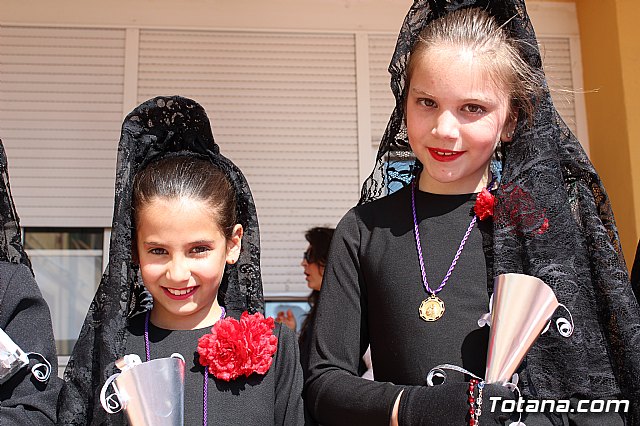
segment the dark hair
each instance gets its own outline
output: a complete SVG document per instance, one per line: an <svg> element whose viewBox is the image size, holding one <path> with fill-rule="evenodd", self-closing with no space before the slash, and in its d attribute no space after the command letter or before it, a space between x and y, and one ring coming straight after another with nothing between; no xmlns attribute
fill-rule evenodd
<svg viewBox="0 0 640 426"><path fill-rule="evenodd" d="M522 59L518 43L488 12L478 8L465 8L449 13L429 23L421 32L412 48L406 73L407 81L406 90L408 90L409 83L414 70L421 57L432 47L439 48L462 47L470 49L477 55L485 69L498 87L507 88L511 99L511 115L520 110L524 113L524 118L532 119L535 103L541 92L543 77L540 71L533 68Z"/></svg>
<svg viewBox="0 0 640 426"><path fill-rule="evenodd" d="M133 185L132 204L135 223L138 223L138 212L156 198L178 199L183 198L204 201L209 206L212 217L219 227L225 238L230 239L236 222L236 198L234 190L223 171L206 159L183 156L173 156L161 159L150 164L136 174Z"/></svg>
<svg viewBox="0 0 640 426"><path fill-rule="evenodd" d="M305 239L309 242L310 248L309 256L312 261L323 267L326 265L329 252L330 245L335 229L326 227L315 227L308 230L305 234ZM301 326L299 338L301 342L305 340L309 331L309 327L315 320L317 303L320 291L313 290L307 300L311 307Z"/></svg>
<svg viewBox="0 0 640 426"><path fill-rule="evenodd" d="M330 243L334 232L334 228L320 227L315 227L308 230L305 234L305 239L309 242L310 248L309 253L310 263L317 263L321 266L325 266L327 261Z"/></svg>

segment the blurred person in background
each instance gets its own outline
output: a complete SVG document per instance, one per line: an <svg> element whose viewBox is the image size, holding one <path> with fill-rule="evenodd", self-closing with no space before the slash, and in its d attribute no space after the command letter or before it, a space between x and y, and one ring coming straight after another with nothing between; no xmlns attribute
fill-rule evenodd
<svg viewBox="0 0 640 426"><path fill-rule="evenodd" d="M302 323L299 335L300 356L305 380L308 373L308 364L311 339L311 335L316 316L316 307L320 292L324 271L332 236L334 232L334 228L324 227L314 227L305 232L305 238L309 244L306 250L303 254L303 258L301 262L304 272L307 285L312 291L308 298L310 309ZM290 309L287 312L281 311L277 313L276 321L281 322L296 331L297 326L295 317Z"/></svg>
<svg viewBox="0 0 640 426"><path fill-rule="evenodd" d="M314 227L305 232L305 238L309 244L301 261L307 285L312 291L307 300L310 306L310 310L302 323L299 334L300 360L305 381L309 374L309 354L311 350L311 339L316 318L316 310L321 288L331 240L335 229L327 227ZM277 314L276 321L281 322L293 330L297 328L296 320L290 308L287 312L281 311ZM368 349L360 364L359 373L363 377L373 380L373 373ZM305 409L305 425L312 425L316 424Z"/></svg>

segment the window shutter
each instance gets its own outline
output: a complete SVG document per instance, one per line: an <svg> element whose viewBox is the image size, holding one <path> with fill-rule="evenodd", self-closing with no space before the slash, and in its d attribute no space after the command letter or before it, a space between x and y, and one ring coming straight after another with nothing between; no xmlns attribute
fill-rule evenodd
<svg viewBox="0 0 640 426"><path fill-rule="evenodd" d="M543 64L548 84L550 88L553 101L556 108L567 125L575 135L577 132L575 98L574 90L580 89L574 87L572 72L570 42L568 38L553 37L542 37L540 40L540 47Z"/></svg>
<svg viewBox="0 0 640 426"><path fill-rule="evenodd" d="M108 227L111 223L115 157L122 115L124 62L124 30L1 26L0 34L0 137L3 141L9 158L9 170L13 194L23 226L61 226Z"/></svg>

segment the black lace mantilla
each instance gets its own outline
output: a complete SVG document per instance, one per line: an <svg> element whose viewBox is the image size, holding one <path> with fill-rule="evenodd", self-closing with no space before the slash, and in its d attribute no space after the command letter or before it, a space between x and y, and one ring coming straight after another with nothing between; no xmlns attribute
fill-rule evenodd
<svg viewBox="0 0 640 426"><path fill-rule="evenodd" d="M494 273L523 273L539 277L552 287L560 302L568 307L575 321L575 332L570 339L551 332L542 335L526 357L522 374L524 394L531 397L560 399L574 396L584 398L615 397L622 396L631 402L629 418L631 424L640 426L640 311L630 285L611 206L601 180L578 141L565 124L554 107L547 85L543 81L543 95L535 101L536 108L530 124L520 113L513 141L504 146L501 182L497 190L497 202L494 219ZM379 147L373 172L363 184L360 203L365 203L386 195L393 185L406 185L407 179L399 179L393 160L406 155L410 149L402 131L407 64L411 49L420 31L432 20L458 8L477 7L485 9L518 41L523 59L542 74L542 63L534 30L527 14L524 0L416 0L405 18L389 68L396 104Z"/></svg>
<svg viewBox="0 0 640 426"><path fill-rule="evenodd" d="M11 193L8 170L8 162L2 141L0 139L0 179L2 180L0 191L0 211L2 223L2 232L0 232L0 261L12 263L22 263L31 269L31 263L23 247L19 220Z"/></svg>
<svg viewBox="0 0 640 426"><path fill-rule="evenodd" d="M240 169L222 154L214 140L209 121L203 108L193 100L175 96L154 98L138 106L124 119L118 151L115 185L115 201L108 264L90 308L65 372L65 384L59 400L59 423L65 425L110 424L110 419L99 403L99 390L108 377L116 371L114 362L123 355L125 329L127 318L149 309L150 295L145 289L131 258L132 236L134 232L131 204L133 180L137 172L151 162L170 155L187 155L206 158L225 172L237 193L237 216L244 229L241 254L235 265L227 265L219 293L220 304L226 307L228 312L263 312L264 308L260 270L260 253L258 219L250 188Z"/></svg>

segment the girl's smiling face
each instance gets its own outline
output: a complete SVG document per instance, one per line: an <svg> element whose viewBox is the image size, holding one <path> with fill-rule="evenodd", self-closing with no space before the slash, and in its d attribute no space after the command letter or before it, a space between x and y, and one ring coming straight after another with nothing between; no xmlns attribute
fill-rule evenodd
<svg viewBox="0 0 640 426"><path fill-rule="evenodd" d="M510 105L509 92L504 87L499 87L490 74L489 67L470 50L452 46L428 47L417 61L408 85L406 100L406 121L409 143L414 153L424 166L419 185L421 190L435 193L450 194L479 192L487 183L489 163L499 141L510 141L516 121L510 117Z"/></svg>
<svg viewBox="0 0 640 426"><path fill-rule="evenodd" d="M151 319L154 325L168 329L195 329L213 325L222 313L217 300L218 289L224 273L225 264L237 261L239 255L242 235L242 225L236 225L230 239L225 238L206 203L200 200L188 198L154 198L137 212L137 225L136 238L137 256L143 281L146 287L153 296L154 304L151 314Z"/></svg>

